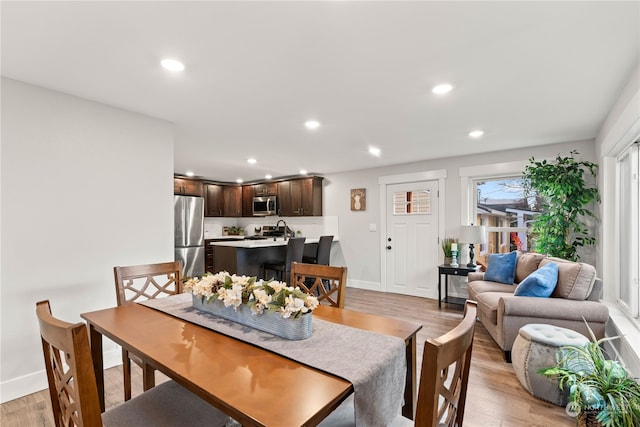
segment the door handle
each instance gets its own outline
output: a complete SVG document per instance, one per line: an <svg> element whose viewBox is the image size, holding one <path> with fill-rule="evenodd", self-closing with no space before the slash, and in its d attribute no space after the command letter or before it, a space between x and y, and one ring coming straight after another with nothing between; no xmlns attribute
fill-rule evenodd
<svg viewBox="0 0 640 427"><path fill-rule="evenodd" d="M387 250L389 250L393 248L389 245L387 246L386 247Z"/></svg>

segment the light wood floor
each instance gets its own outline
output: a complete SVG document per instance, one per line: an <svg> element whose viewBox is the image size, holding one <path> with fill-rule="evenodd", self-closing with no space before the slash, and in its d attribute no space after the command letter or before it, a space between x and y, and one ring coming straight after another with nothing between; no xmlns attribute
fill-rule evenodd
<svg viewBox="0 0 640 427"><path fill-rule="evenodd" d="M504 362L501 351L479 322L474 339L474 346L464 423L464 427L521 426L533 427L564 426L575 426L575 419L566 415L563 407L559 407L534 398L519 383L510 364ZM439 311L436 300L382 293L349 288L347 293L346 308L414 321L424 325L418 336L418 367L421 363L423 344L426 338L438 336L455 326L462 317L461 307L447 306ZM0 405L0 425L4 427L54 427L48 392L44 390ZM121 365L105 371L105 397L107 409L123 402ZM136 395L142 391L140 370L134 365L133 391ZM157 372L157 384L167 378Z"/></svg>

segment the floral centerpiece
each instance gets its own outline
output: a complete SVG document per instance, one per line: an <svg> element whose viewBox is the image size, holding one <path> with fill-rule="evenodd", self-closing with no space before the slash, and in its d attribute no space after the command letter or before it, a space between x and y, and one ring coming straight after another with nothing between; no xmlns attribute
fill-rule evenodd
<svg viewBox="0 0 640 427"><path fill-rule="evenodd" d="M197 309L210 312L218 316L277 335L290 339L304 339L311 335L311 313L318 305L317 298L285 283L273 280L267 281L259 280L255 277L232 275L224 271L215 274L205 273L201 278L190 278L185 280L184 287L186 291L191 291L193 298L193 306Z"/></svg>

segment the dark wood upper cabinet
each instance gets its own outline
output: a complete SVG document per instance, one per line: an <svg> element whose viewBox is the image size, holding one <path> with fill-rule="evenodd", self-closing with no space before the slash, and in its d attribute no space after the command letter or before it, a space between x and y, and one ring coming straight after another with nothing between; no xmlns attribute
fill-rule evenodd
<svg viewBox="0 0 640 427"><path fill-rule="evenodd" d="M203 184L201 181L184 178L174 178L174 194L180 195L203 196Z"/></svg>
<svg viewBox="0 0 640 427"><path fill-rule="evenodd" d="M216 184L205 184L205 217L219 217L223 216L224 212L224 186Z"/></svg>
<svg viewBox="0 0 640 427"><path fill-rule="evenodd" d="M242 216L247 217L253 217L253 205L254 189L254 185L244 185L242 188Z"/></svg>
<svg viewBox="0 0 640 427"><path fill-rule="evenodd" d="M242 187L238 186L231 186L207 183L205 186L205 217L238 217L242 216Z"/></svg>
<svg viewBox="0 0 640 427"><path fill-rule="evenodd" d="M277 183L278 197L278 210L280 216L322 216L322 177L310 177L279 182Z"/></svg>
<svg viewBox="0 0 640 427"><path fill-rule="evenodd" d="M224 202L223 207L223 216L228 217L238 217L242 216L242 187L238 186L225 186L223 192L223 198Z"/></svg>
<svg viewBox="0 0 640 427"><path fill-rule="evenodd" d="M278 216L322 216L322 177L314 177L294 179L274 182L244 185L245 186L218 184L209 182L175 177L174 182L174 193L184 195L203 196L205 200L205 217L253 217L253 197L278 195Z"/></svg>
<svg viewBox="0 0 640 427"><path fill-rule="evenodd" d="M254 196L258 197L261 196L274 196L278 194L277 183L261 183L259 184L254 184L253 187Z"/></svg>

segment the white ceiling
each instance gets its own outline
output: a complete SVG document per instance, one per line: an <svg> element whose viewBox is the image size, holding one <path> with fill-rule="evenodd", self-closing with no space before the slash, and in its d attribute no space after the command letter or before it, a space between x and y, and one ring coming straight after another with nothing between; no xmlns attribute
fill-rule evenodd
<svg viewBox="0 0 640 427"><path fill-rule="evenodd" d="M2 75L173 122L175 126L175 173L192 170L199 176L225 181L262 179L265 174L288 177L304 167L311 173L323 174L444 157L593 138L640 58L640 2L626 2L398 2L394 1L256 2L15 2L1 1ZM181 74L171 74L160 67L159 61L167 56L180 59L187 67ZM442 98L431 93L432 86L445 80L455 85L454 91ZM310 133L302 124L310 117L322 122L322 128ZM467 132L480 127L487 133L479 140L468 139ZM383 150L380 159L367 154L370 144ZM255 157L259 163L248 166L246 158Z"/></svg>

